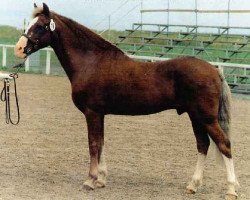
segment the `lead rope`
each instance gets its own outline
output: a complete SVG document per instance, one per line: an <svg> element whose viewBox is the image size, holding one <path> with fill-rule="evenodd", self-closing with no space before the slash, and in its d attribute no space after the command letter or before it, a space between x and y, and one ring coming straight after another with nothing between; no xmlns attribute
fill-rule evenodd
<svg viewBox="0 0 250 200"><path fill-rule="evenodd" d="M6 122L7 124L11 123L11 124L15 125L19 124L20 120L20 113L18 97L17 93L17 89L16 80L18 77L19 70L24 66L26 59L23 62L13 67L17 69L16 72L13 73L9 75L9 76L13 78L14 85L14 89L15 99L16 103L17 117L16 121L13 121L11 113L10 96L10 79L6 78L4 80L4 86L1 92L0 99L3 102L5 102L5 116Z"/></svg>

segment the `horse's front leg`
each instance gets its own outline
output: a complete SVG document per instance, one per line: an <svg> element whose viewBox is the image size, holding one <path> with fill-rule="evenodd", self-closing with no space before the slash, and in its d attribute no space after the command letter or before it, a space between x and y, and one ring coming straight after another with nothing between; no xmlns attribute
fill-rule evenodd
<svg viewBox="0 0 250 200"><path fill-rule="evenodd" d="M90 189L94 189L98 187L104 187L106 183L106 179L107 171L104 155L104 147L103 149L104 141L104 115L102 114L97 113L91 110L88 110L84 113L86 118L88 129L89 152L90 154L90 165L89 176L88 180L84 183L85 188Z"/></svg>

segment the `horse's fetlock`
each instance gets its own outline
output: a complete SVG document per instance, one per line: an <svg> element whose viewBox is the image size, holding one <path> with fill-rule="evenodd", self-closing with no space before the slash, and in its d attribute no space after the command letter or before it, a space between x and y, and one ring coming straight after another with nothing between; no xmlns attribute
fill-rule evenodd
<svg viewBox="0 0 250 200"><path fill-rule="evenodd" d="M202 179L200 178L193 178L193 180L192 181L195 186L198 187L202 185Z"/></svg>
<svg viewBox="0 0 250 200"><path fill-rule="evenodd" d="M98 176L96 175L94 175L90 173L89 176L91 179L96 180L98 179Z"/></svg>

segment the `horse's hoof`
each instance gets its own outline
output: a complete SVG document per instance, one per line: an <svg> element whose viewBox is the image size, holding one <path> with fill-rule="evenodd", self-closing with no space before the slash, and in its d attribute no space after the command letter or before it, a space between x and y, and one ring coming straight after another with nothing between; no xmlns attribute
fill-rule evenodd
<svg viewBox="0 0 250 200"><path fill-rule="evenodd" d="M226 200L236 200L237 199L237 195L230 194L226 194L225 199Z"/></svg>
<svg viewBox="0 0 250 200"><path fill-rule="evenodd" d="M186 191L187 194L195 194L196 193L193 189L187 188Z"/></svg>
<svg viewBox="0 0 250 200"><path fill-rule="evenodd" d="M98 188L102 188L106 186L104 185L106 185L104 181L100 180L96 180L98 181L95 181L95 186Z"/></svg>
<svg viewBox="0 0 250 200"><path fill-rule="evenodd" d="M197 186L196 188L193 182L190 182L188 186L186 188L186 193L189 194L195 194L197 190Z"/></svg>
<svg viewBox="0 0 250 200"><path fill-rule="evenodd" d="M85 181L83 187L87 190L94 190L95 189L94 180L92 179L87 179L89 180Z"/></svg>

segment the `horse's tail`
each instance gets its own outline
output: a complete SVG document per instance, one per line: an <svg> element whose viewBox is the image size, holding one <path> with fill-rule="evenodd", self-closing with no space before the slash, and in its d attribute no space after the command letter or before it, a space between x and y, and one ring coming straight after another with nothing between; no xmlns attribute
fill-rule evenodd
<svg viewBox="0 0 250 200"><path fill-rule="evenodd" d="M218 121L220 125L220 126L228 138L230 140L231 140L230 133L231 114L231 92L229 87L221 70L217 70L219 71L219 75L221 79L221 93L219 101L219 102ZM217 147L217 159L218 157L221 162L222 160L222 155L218 149Z"/></svg>
<svg viewBox="0 0 250 200"><path fill-rule="evenodd" d="M218 117L219 123L221 127L225 133L229 138L230 140L230 131L231 113L231 92L229 87L222 72L219 69L219 74L222 81L222 85L221 94L219 102L219 108Z"/></svg>

